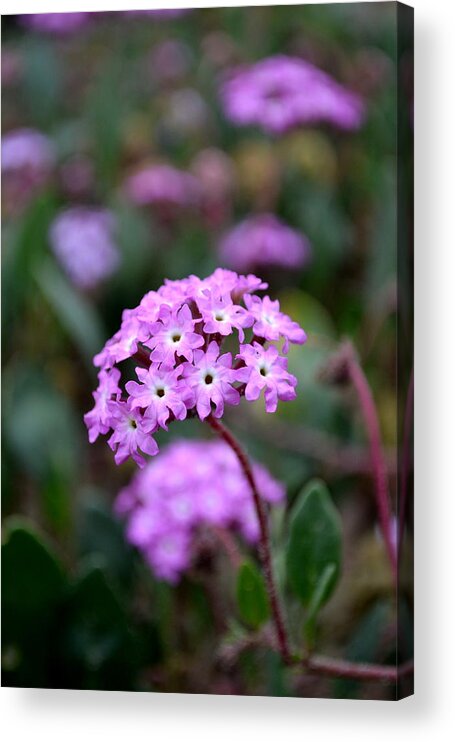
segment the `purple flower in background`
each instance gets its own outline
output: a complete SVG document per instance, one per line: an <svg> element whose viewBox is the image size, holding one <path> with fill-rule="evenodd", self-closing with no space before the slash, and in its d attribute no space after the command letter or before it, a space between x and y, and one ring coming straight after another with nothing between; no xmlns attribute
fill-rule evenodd
<svg viewBox="0 0 455 742"><path fill-rule="evenodd" d="M359 97L343 87L327 74L311 64L301 59L280 55L267 58L247 67L234 70L228 79L222 84L221 95L226 115L235 125L258 125L269 134L279 134L301 125L309 125L326 122L346 130L359 128L364 118L364 105Z"/></svg>
<svg viewBox="0 0 455 742"><path fill-rule="evenodd" d="M238 357L245 365L237 370L237 379L246 383L245 398L249 401L257 400L264 389L266 411L271 413L276 411L278 400L290 401L296 397L295 387L297 383L297 378L287 372L287 359L280 356L276 347L272 346L266 349L256 341L253 345L247 344L241 346Z"/></svg>
<svg viewBox="0 0 455 742"><path fill-rule="evenodd" d="M107 210L81 206L66 209L59 214L51 225L50 232L50 242L53 250L58 260L72 282L81 289L91 289L110 276L116 271L120 263L120 255L114 241L115 221L114 215Z"/></svg>
<svg viewBox="0 0 455 742"><path fill-rule="evenodd" d="M85 416L91 442L99 435L114 432L108 443L116 450L115 461L120 464L129 456L142 465L143 459L137 449L154 456L159 450L153 438L147 444L147 435L176 421L197 416L202 420L220 418L224 413L225 407L238 405L243 395L248 400L256 400L264 389L267 412L276 411L278 400L292 400L295 396L296 379L287 372L287 363L284 355L290 342L302 344L307 337L301 327L281 311L278 302L256 296L255 292L265 289L267 285L254 275L239 275L232 271L219 268L204 280L193 275L181 280L167 281L155 291L148 292L136 308L124 310L120 328L93 360L95 365L101 368L99 389L95 393L95 408ZM223 506L214 504L210 489L205 489L207 507L214 505L213 517L223 518ZM128 359L134 360L134 378L124 378L126 367L117 365ZM223 344L228 340L237 352L237 360L233 365L232 352L223 352ZM249 534L255 529L248 514ZM247 343L240 345L245 340L245 332L249 335ZM279 351L273 342L282 343ZM173 482L178 475L177 470L173 472Z"/></svg>
<svg viewBox="0 0 455 742"><path fill-rule="evenodd" d="M279 266L290 269L303 267L310 256L310 244L306 237L282 222L272 214L265 213L249 217L235 227L223 237L219 246L219 256L227 264L241 271L252 270L257 266Z"/></svg>
<svg viewBox="0 0 455 742"><path fill-rule="evenodd" d="M49 138L40 132L32 129L23 128L9 132L2 137L1 144L1 162L3 197L7 210L17 211L17 209L26 204L29 200L50 178L56 159L53 143Z"/></svg>
<svg viewBox="0 0 455 742"><path fill-rule="evenodd" d="M21 23L28 28L39 31L55 34L69 34L80 29L90 21L90 12L68 12L66 13L49 13L25 14L20 16Z"/></svg>
<svg viewBox="0 0 455 742"><path fill-rule="evenodd" d="M188 173L167 165L159 164L145 167L129 177L126 182L125 187L126 194L132 202L140 206L150 205L154 204L167 206L188 207L196 204L199 196L199 186L195 177Z"/></svg>
<svg viewBox="0 0 455 742"><path fill-rule="evenodd" d="M222 442L188 441L180 440L172 443L162 451L160 456L136 474L128 486L119 493L115 505L117 512L126 518L126 534L129 541L139 549L157 578L176 584L184 572L190 568L196 550L200 528L212 526L237 529L250 543L256 543L259 535L257 519L251 500L249 485L232 450ZM257 463L253 463L253 473L263 500L273 504L282 502L285 495L284 487L270 475L268 471Z"/></svg>
<svg viewBox="0 0 455 742"><path fill-rule="evenodd" d="M121 12L123 16L134 18L135 17L144 17L149 16L157 20L163 20L177 18L192 11L192 8L168 8L166 9L149 9L125 11Z"/></svg>

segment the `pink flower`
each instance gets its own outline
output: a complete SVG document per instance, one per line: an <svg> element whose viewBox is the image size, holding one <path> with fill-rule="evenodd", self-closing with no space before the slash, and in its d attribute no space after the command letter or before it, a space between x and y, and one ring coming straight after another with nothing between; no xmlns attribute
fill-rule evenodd
<svg viewBox="0 0 455 742"><path fill-rule="evenodd" d="M90 13L86 12L67 12L63 13L41 13L21 15L20 18L23 25L35 30L60 35L70 34L80 29L90 21Z"/></svg>
<svg viewBox="0 0 455 742"><path fill-rule="evenodd" d="M99 434L104 434L108 432L111 415L109 408L109 402L114 398L118 398L121 390L118 385L120 378L120 371L114 368L110 370L101 370L98 375L99 385L97 389L93 394L95 405L93 409L83 417L89 431L89 439L92 444L98 438Z"/></svg>
<svg viewBox="0 0 455 742"><path fill-rule="evenodd" d="M277 341L282 336L285 340L283 347L283 352L287 352L289 343L302 344L306 342L306 334L302 328L287 315L280 312L279 300L272 301L268 296L262 298L255 296L245 296L245 303L250 315L254 318L253 331L254 335L269 341Z"/></svg>
<svg viewBox="0 0 455 742"><path fill-rule="evenodd" d="M150 545L145 553L146 560L150 563L157 577L162 579L172 584L178 583L180 573L188 567L190 559L190 538L188 533L183 530L173 530L157 537Z"/></svg>
<svg viewBox="0 0 455 742"><path fill-rule="evenodd" d="M219 246L219 253L224 263L232 266L238 270L251 270L258 266L280 266L287 269L302 268L309 260L311 251L310 244L307 238L281 221L274 214L264 213L249 217L230 230L222 239Z"/></svg>
<svg viewBox="0 0 455 742"><path fill-rule="evenodd" d="M266 412L276 412L278 400L290 401L296 397L295 388L298 379L287 372L287 360L279 355L277 348L273 346L266 349L255 341L252 345L242 345L237 358L241 359L245 365L236 371L237 380L246 383L245 398L250 401L257 400L264 389Z"/></svg>
<svg viewBox="0 0 455 742"><path fill-rule="evenodd" d="M259 536L257 516L251 501L251 491L237 459L230 448L222 441L197 441L180 440L172 443L135 475L130 483L119 492L115 505L116 512L126 519L126 538L141 551L156 576L174 584L190 566L201 529L215 525L237 530L251 543L257 543ZM283 501L285 494L284 486L274 479L266 469L253 461L253 471L262 499L276 505Z"/></svg>
<svg viewBox="0 0 455 742"><path fill-rule="evenodd" d="M158 445L152 436L148 427L144 425L143 416L136 410L132 410L126 402L116 401L109 403L110 418L109 425L114 431L108 441L109 446L115 453L115 460L116 464L124 463L130 456L142 468L145 464L144 458L139 454L139 450L152 456L158 453Z"/></svg>
<svg viewBox="0 0 455 742"><path fill-rule="evenodd" d="M125 185L126 193L133 202L141 206L153 204L170 205L182 207L192 206L198 201L199 193L199 185L195 177L190 174L167 165L152 165L144 168L129 177Z"/></svg>
<svg viewBox="0 0 455 742"><path fill-rule="evenodd" d="M216 417L221 417L224 411L224 404L237 405L240 400L239 392L231 385L236 381L235 373L232 369L232 354L228 353L219 356L219 345L213 340L209 345L206 353L199 350L194 351L194 365L184 363L184 376L194 392L197 412L201 420L205 419L211 412Z"/></svg>
<svg viewBox="0 0 455 742"><path fill-rule="evenodd" d="M199 348L205 343L203 337L193 331L197 320L193 319L189 306L185 303L180 309L172 310L166 304L162 308L159 321L152 326L152 337L145 343L152 351L151 357L152 361L158 361L167 364L173 364L176 356L184 358L188 361L192 361L194 349Z"/></svg>
<svg viewBox="0 0 455 742"><path fill-rule="evenodd" d="M126 382L126 390L130 396L130 403L131 409L146 408L143 419L144 429L154 431L159 426L167 430L166 423L171 412L176 420L184 420L187 414L187 406L192 406L192 395L187 384L179 379L183 370L182 366L173 369L162 364L152 363L148 370L141 368L136 368L136 373L140 383L133 381Z"/></svg>
<svg viewBox="0 0 455 742"><path fill-rule="evenodd" d="M59 214L52 223L49 234L51 246L55 255L72 282L81 289L88 289L93 288L109 277L118 269L120 262L120 255L114 239L115 227L115 221L113 213L107 210L81 206L66 209Z"/></svg>
<svg viewBox="0 0 455 742"><path fill-rule="evenodd" d="M224 336L230 335L234 328L238 330L240 340L243 341L244 337L243 328L251 326L252 322L251 318L244 308L233 302L229 294L222 295L209 291L204 291L201 296L197 298L197 305L201 313L204 322L203 327L203 331L209 334L220 334Z"/></svg>
<svg viewBox="0 0 455 742"><path fill-rule="evenodd" d="M286 315L280 312L279 303L267 297L261 299L253 292L266 288L266 284L254 275L243 276L227 270L217 269L213 274L202 280L195 276L175 281L165 281L164 285L146 294L136 308L123 310L120 329L107 342L93 362L101 368L100 385L94 395L96 405L85 417L91 443L101 434L112 434L108 442L116 453L115 460L120 463L130 456L142 466L145 462L139 451L153 455L159 450L151 435L159 428L167 430L169 424L197 415L203 421L210 415L222 417L226 405L238 405L242 396L249 400L257 399L264 388L267 411L275 411L278 400L292 400L295 396L296 379L287 372L287 362L283 355L287 350L289 342L304 343L305 332ZM213 519L223 520L223 505L213 502L206 490L208 507L213 506ZM238 360L233 369L231 352L223 353L222 346L228 339L238 351ZM177 488L178 468L175 472L162 471L160 476ZM193 518L182 499L182 517ZM251 336L251 344L241 344L246 330ZM266 344L283 340L283 350ZM135 371L131 374L131 365L122 362L134 358ZM125 499L124 507L128 509L131 503Z"/></svg>
<svg viewBox="0 0 455 742"><path fill-rule="evenodd" d="M344 88L328 75L313 65L301 59L280 55L276 55L262 60L250 66L234 71L221 87L221 97L227 117L237 125L258 125L271 134L279 134L298 126L326 122L344 129L358 129L364 119L364 104L358 96Z"/></svg>
<svg viewBox="0 0 455 742"><path fill-rule="evenodd" d="M103 350L94 357L94 365L105 368L110 368L115 364L133 356L138 351L139 345L149 339L150 334L146 327L140 322L136 316L130 315L122 324L121 328L106 344Z"/></svg>

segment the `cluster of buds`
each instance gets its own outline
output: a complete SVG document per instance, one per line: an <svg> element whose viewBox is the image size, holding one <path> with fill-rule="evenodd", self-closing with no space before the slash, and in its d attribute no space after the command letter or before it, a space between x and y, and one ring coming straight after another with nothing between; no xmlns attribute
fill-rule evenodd
<svg viewBox="0 0 455 742"><path fill-rule="evenodd" d="M216 418L222 417L226 405L237 406L243 396L249 401L257 400L264 391L266 412L274 413L279 400L287 401L295 398L297 379L288 372L286 355L290 343L303 344L306 338L304 330L288 316L280 311L279 302L255 294L268 286L254 275L243 276L231 271L219 269L203 280L193 276L177 281L168 281L156 291L149 291L136 308L124 310L120 329L107 343L93 361L100 368L98 389L94 392L95 406L85 417L91 443L101 434L110 434L108 441L118 465L132 457L140 467L146 463L142 454L154 455L158 453L158 446L153 436L160 429L166 430L171 422L193 416L205 420L211 415ZM122 364L130 358L136 363L134 379L127 378ZM225 352L224 343L230 343L231 350Z"/></svg>

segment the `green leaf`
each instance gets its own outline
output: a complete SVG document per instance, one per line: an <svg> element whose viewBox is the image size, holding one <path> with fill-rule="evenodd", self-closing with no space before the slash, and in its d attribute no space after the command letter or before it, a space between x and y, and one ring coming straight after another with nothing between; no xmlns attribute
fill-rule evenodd
<svg viewBox="0 0 455 742"><path fill-rule="evenodd" d="M11 618L17 629L18 624L31 625L36 620L41 620L52 611L61 596L64 584L64 578L61 566L45 541L25 519L15 517L6 521L4 526L5 542L2 547L2 608L4 617Z"/></svg>
<svg viewBox="0 0 455 742"><path fill-rule="evenodd" d="M255 565L250 562L244 562L240 568L238 573L237 584L237 601L240 615L243 621L253 629L257 629L269 618L269 603L263 579Z"/></svg>
<svg viewBox="0 0 455 742"><path fill-rule="evenodd" d="M55 311L62 324L66 329L86 360L89 370L93 372L92 358L98 352L104 343L105 335L101 322L97 313L84 296L76 291L49 260L41 265L36 274L36 279L43 293Z"/></svg>
<svg viewBox="0 0 455 742"><path fill-rule="evenodd" d="M18 687L60 687L54 685L53 670L55 666L55 649L60 623L60 610L66 586L66 580L61 566L49 545L25 518L13 517L4 523L5 541L2 548L2 681L7 685Z"/></svg>
<svg viewBox="0 0 455 742"><path fill-rule="evenodd" d="M90 560L73 585L66 604L66 613L68 617L62 648L65 663L66 681L70 687L88 687L94 689L131 689L133 671L137 658L134 648L133 635L130 630L122 602L108 576L95 560Z"/></svg>
<svg viewBox="0 0 455 742"><path fill-rule="evenodd" d="M339 577L341 558L341 521L339 515L332 502L328 491L324 483L318 480L313 480L304 489L297 501L290 521L290 534L287 552L287 573L291 588L307 609L307 618L311 623L332 593Z"/></svg>

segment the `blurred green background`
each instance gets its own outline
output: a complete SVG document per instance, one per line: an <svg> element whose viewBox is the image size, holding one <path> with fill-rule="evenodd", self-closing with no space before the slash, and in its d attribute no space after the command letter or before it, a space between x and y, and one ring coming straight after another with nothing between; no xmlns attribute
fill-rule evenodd
<svg viewBox="0 0 455 742"><path fill-rule="evenodd" d="M19 209L3 208L3 582L3 684L20 686L347 697L388 697L388 687L315 678L283 669L272 650L248 650L233 664L224 662L220 648L242 634L231 568L221 553L194 567L175 589L158 581L124 540L122 525L112 513L112 500L136 470L132 462L117 468L103 439L89 446L82 416L91 406L96 377L91 358L118 327L123 308L137 305L144 293L170 278L207 274L220 264L215 245L227 227L265 207L310 238L314 259L301 271L269 273L270 293L309 334L308 345L290 351L290 370L299 377L298 399L267 418L259 403L226 412L227 423L247 445L249 452L288 487L288 507L273 514L278 570L289 508L306 482L315 475L325 480L343 521L343 573L336 591L319 616L318 647L326 653L358 661L395 662L394 599L386 558L377 528L365 436L355 401L349 393L328 387L319 380L318 371L343 337L348 336L357 348L377 401L391 476L396 466L396 134L397 60L395 4L356 4L194 10L176 19L130 18L104 13L76 32L61 37L28 29L15 17L3 17L3 54L13 72L3 81L2 134L26 126L48 134L58 150L55 176ZM367 118L359 132L345 133L328 127L302 128L272 140L258 130L233 127L222 115L217 88L222 71L236 63L253 61L277 53L303 55L365 98ZM65 164L82 155L93 173L82 202L110 208L117 215L122 268L97 290L85 293L70 284L49 247L48 228L61 208L83 199L69 193L60 176ZM190 171L200 151L211 147L228 156L234 178L225 214L215 225L193 213L184 213L170 225L126 201L121 186L135 162L160 159ZM181 42L186 63L176 79L159 73L152 53L169 38ZM199 423L190 421L172 427L162 442L178 436L207 436ZM290 621L298 639L299 606L290 601Z"/></svg>

